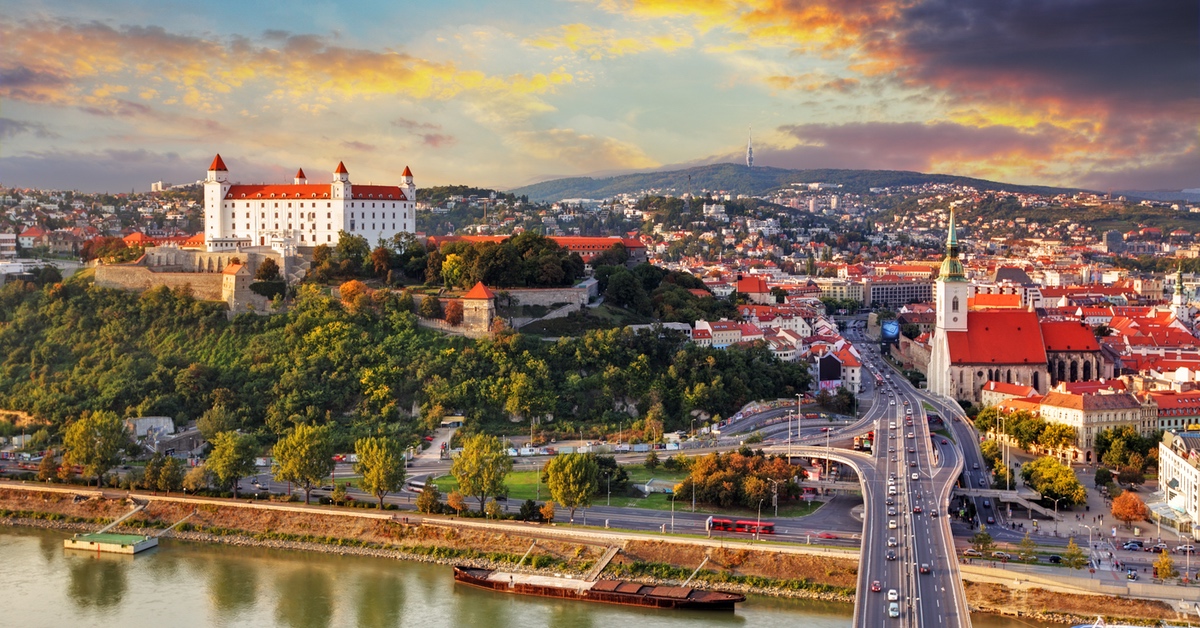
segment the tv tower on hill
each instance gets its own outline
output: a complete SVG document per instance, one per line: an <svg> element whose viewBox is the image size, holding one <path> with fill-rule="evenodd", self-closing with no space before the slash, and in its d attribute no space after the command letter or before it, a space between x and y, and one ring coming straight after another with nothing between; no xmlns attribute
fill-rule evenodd
<svg viewBox="0 0 1200 628"><path fill-rule="evenodd" d="M754 160L753 154L752 139L752 126L748 130L748 141L746 155L746 164L748 168L752 168Z"/></svg>

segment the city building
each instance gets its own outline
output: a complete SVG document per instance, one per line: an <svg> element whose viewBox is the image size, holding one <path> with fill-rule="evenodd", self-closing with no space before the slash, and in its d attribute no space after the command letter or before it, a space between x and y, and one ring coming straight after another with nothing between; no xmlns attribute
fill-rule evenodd
<svg viewBox="0 0 1200 628"><path fill-rule="evenodd" d="M1132 426L1143 436L1149 435L1158 429L1158 410L1153 397L1147 396L1141 399L1130 393L1122 392L1074 393L1066 392L1064 386L1059 386L1045 394L1039 403L1040 415L1046 421L1069 425L1076 430L1073 459L1090 463L1095 460L1093 447L1096 434L1102 431L1123 426Z"/></svg>
<svg viewBox="0 0 1200 628"><path fill-rule="evenodd" d="M230 182L228 169L218 153L209 167L204 184L204 233L207 251L222 251L289 242L301 247L336 243L340 231L364 237L370 246L401 232L414 232L416 188L411 170L406 167L402 175L403 186L352 184L347 168L340 161L328 184L309 183L301 168L291 184L239 184Z"/></svg>
<svg viewBox="0 0 1200 628"><path fill-rule="evenodd" d="M17 255L17 235L13 233L0 233L0 259L14 259Z"/></svg>
<svg viewBox="0 0 1200 628"><path fill-rule="evenodd" d="M1161 503L1148 504L1155 519L1164 520L1176 526L1181 532L1190 533L1195 522L1200 519L1200 432L1164 433L1158 449L1158 475Z"/></svg>
<svg viewBox="0 0 1200 628"><path fill-rule="evenodd" d="M921 279L896 276L883 276L883 277L865 279L862 285L862 300L864 307L884 307L895 310L905 305L915 303L928 302L933 299L934 283L926 278ZM927 277L929 271L928 267L923 267L923 271Z"/></svg>

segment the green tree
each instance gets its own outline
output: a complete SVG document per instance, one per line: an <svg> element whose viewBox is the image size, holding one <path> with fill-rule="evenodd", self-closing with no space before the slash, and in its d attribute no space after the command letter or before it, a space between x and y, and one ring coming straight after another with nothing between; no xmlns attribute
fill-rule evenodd
<svg viewBox="0 0 1200 628"><path fill-rule="evenodd" d="M184 476L183 465L179 459L169 455L165 460L159 472L157 480L157 489L168 493L178 491L183 487Z"/></svg>
<svg viewBox="0 0 1200 628"><path fill-rule="evenodd" d="M993 550L995 546L993 538L986 530L986 526L981 526L979 532L972 536L969 541L974 549L986 556Z"/></svg>
<svg viewBox="0 0 1200 628"><path fill-rule="evenodd" d="M599 466L591 454L574 453L555 456L546 465L545 475L552 499L570 510L570 521L573 522L575 510L579 507L585 507L591 504L591 499L598 487Z"/></svg>
<svg viewBox="0 0 1200 628"><path fill-rule="evenodd" d="M443 283L448 287L464 287L470 278L469 268L462 255L452 253L445 256L442 264L441 271Z"/></svg>
<svg viewBox="0 0 1200 628"><path fill-rule="evenodd" d="M364 267L364 263L370 255L371 249L365 238L345 231L339 231L339 236L334 252L334 257L341 266L340 270L345 274L360 274Z"/></svg>
<svg viewBox="0 0 1200 628"><path fill-rule="evenodd" d="M497 520L503 517L503 511L497 500L493 498L488 501L485 509L487 517L490 519Z"/></svg>
<svg viewBox="0 0 1200 628"><path fill-rule="evenodd" d="M381 511L384 506L384 498L390 493L398 491L403 487L406 476L404 450L400 443L394 439L385 437L369 437L360 439L355 442L355 449L357 460L354 467L356 473L362 476L359 486L365 491L374 495L378 500L378 506Z"/></svg>
<svg viewBox="0 0 1200 628"><path fill-rule="evenodd" d="M197 427L204 438L211 442L218 434L235 430L239 427L236 415L224 404L219 404L211 407L203 413L197 422Z"/></svg>
<svg viewBox="0 0 1200 628"><path fill-rule="evenodd" d="M96 478L98 487L104 474L121 462L122 453L130 439L124 423L114 412L99 411L101 412L86 413L68 427L64 436L65 453L64 462L69 465L80 465L83 469L83 476Z"/></svg>
<svg viewBox="0 0 1200 628"><path fill-rule="evenodd" d="M458 482L460 490L465 494L478 499L481 514L487 498L503 494L507 491L504 482L513 465L512 459L508 456L499 439L494 436L483 434L477 434L467 439L462 451L453 461L451 473Z"/></svg>
<svg viewBox="0 0 1200 628"><path fill-rule="evenodd" d="M255 469L254 461L256 452L256 445L254 437L230 431L219 433L212 442L213 448L205 464L213 474L221 488L232 487L233 497L237 498L239 483L241 479L254 473Z"/></svg>
<svg viewBox="0 0 1200 628"><path fill-rule="evenodd" d="M48 483L55 479L58 469L56 458L53 452L47 452L42 459L38 467L37 480Z"/></svg>
<svg viewBox="0 0 1200 628"><path fill-rule="evenodd" d="M1102 467L1097 467L1095 474L1094 485L1097 487L1105 486L1113 481L1113 477L1111 471Z"/></svg>
<svg viewBox="0 0 1200 628"><path fill-rule="evenodd" d="M645 468L650 471L654 471L659 465L660 461L657 454L653 449L647 455L644 462Z"/></svg>
<svg viewBox="0 0 1200 628"><path fill-rule="evenodd" d="M306 424L298 424L283 438L278 441L274 448L273 474L277 481L291 482L302 487L305 493L305 504L309 503L312 488L332 472L334 464L333 457L333 444L328 426L318 427Z"/></svg>
<svg viewBox="0 0 1200 628"><path fill-rule="evenodd" d="M433 482L427 481L424 487L418 496L416 502L417 510L422 513L429 514L435 514L441 511L441 493Z"/></svg>
<svg viewBox="0 0 1200 628"><path fill-rule="evenodd" d="M1080 569L1087 564L1087 559L1083 551L1075 542L1074 536L1069 539L1068 545L1062 556L1062 564L1067 567L1074 569Z"/></svg>
<svg viewBox="0 0 1200 628"><path fill-rule="evenodd" d="M1156 577L1163 580L1176 577L1178 576L1178 572L1175 568L1173 559L1167 551L1163 550L1154 564L1155 574Z"/></svg>
<svg viewBox="0 0 1200 628"><path fill-rule="evenodd" d="M205 466L201 465L190 469L182 479L182 487L186 490L195 493L209 488L211 479L211 474Z"/></svg>
<svg viewBox="0 0 1200 628"><path fill-rule="evenodd" d="M271 257L267 257L259 266L255 274L256 281L280 281L280 269L277 262Z"/></svg>
<svg viewBox="0 0 1200 628"><path fill-rule="evenodd" d="M439 297L432 295L426 295L422 300L419 309L419 314L426 319L441 319L443 316L443 310Z"/></svg>
<svg viewBox="0 0 1200 628"><path fill-rule="evenodd" d="M1020 550L1019 554L1022 560L1027 561L1036 561L1036 551L1037 545L1032 539L1029 532L1027 531L1024 536L1019 545Z"/></svg>
<svg viewBox="0 0 1200 628"><path fill-rule="evenodd" d="M1022 476L1027 484L1034 490L1040 493L1044 499L1059 499L1063 504L1068 505L1082 504L1086 499L1086 490L1079 482L1076 476L1070 467L1051 457L1045 456L1024 465L1021 470Z"/></svg>

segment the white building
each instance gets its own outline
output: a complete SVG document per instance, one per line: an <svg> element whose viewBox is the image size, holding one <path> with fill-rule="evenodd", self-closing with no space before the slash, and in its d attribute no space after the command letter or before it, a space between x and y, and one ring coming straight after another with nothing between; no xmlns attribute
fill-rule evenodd
<svg viewBox="0 0 1200 628"><path fill-rule="evenodd" d="M1200 517L1200 434L1189 432L1174 433L1166 432L1160 442L1158 452L1158 465L1159 489L1166 507L1161 504L1150 504L1155 517L1162 517L1173 521L1181 531L1188 531Z"/></svg>
<svg viewBox="0 0 1200 628"><path fill-rule="evenodd" d="M229 182L228 170L218 154L208 169L204 187L206 249L210 251L228 250L252 246L265 246L288 240L301 247L336 243L339 230L364 237L371 246L400 232L414 232L416 187L410 170L407 166L402 174L403 186L353 185L345 165L339 163L329 184L310 184L301 169L291 184L234 184Z"/></svg>

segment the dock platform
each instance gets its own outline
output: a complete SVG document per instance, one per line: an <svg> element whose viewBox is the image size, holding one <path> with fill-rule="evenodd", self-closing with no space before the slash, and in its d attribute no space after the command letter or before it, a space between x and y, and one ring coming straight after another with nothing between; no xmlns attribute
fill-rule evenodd
<svg viewBox="0 0 1200 628"><path fill-rule="evenodd" d="M158 538L136 535L105 533L92 533L90 534L76 534L70 539L64 540L64 548L71 549L132 555L158 546Z"/></svg>

